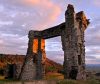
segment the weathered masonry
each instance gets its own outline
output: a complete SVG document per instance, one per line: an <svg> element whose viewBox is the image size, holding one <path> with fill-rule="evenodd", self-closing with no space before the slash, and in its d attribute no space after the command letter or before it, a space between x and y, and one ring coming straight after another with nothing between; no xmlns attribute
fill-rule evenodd
<svg viewBox="0 0 100 84"><path fill-rule="evenodd" d="M27 53L24 65L23 64L22 70L20 75L20 79L23 80L27 80L42 79L45 74L45 62L46 58L45 47L45 39L53 38L54 37L61 36L62 46L62 48L64 52L64 64L63 62L64 68L63 66L64 72L64 78L67 79L84 79L86 78L85 73L85 53L84 36L84 32L86 29L89 23L89 22L85 15L83 11L76 13L75 14L74 8L73 6L69 4L65 13L65 22L57 26L50 28L47 29L42 31L32 31L34 30L29 31L29 40ZM34 59L29 59L32 57Z"/></svg>

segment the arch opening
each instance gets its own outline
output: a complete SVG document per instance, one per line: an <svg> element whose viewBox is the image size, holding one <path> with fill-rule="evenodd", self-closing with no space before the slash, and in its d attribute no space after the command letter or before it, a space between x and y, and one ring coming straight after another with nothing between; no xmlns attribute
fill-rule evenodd
<svg viewBox="0 0 100 84"><path fill-rule="evenodd" d="M63 70L64 55L64 53L62 49L62 47L61 36L56 37L47 39L46 38L45 47L47 60L46 63L46 76L48 80L50 77L50 76L54 76L54 79L64 79Z"/></svg>

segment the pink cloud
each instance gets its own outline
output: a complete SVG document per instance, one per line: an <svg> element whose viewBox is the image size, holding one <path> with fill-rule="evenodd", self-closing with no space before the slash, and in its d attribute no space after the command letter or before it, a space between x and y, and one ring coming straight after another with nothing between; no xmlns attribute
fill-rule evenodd
<svg viewBox="0 0 100 84"><path fill-rule="evenodd" d="M22 4L23 3L27 5L35 5L39 4L39 0L22 0Z"/></svg>
<svg viewBox="0 0 100 84"><path fill-rule="evenodd" d="M57 3L56 5L53 1L49 0L41 0L43 1L39 0L23 0L22 3L23 4L27 6L29 6L33 7L38 11L40 19L39 22L36 27L40 28L37 30L42 30L42 29L47 27L51 25L52 24L57 21L57 19L61 13L61 8Z"/></svg>
<svg viewBox="0 0 100 84"><path fill-rule="evenodd" d="M58 16L59 16L61 12L60 8L56 7L55 6L55 10L53 10L52 14L50 18L50 19L54 21L55 20L56 20Z"/></svg>

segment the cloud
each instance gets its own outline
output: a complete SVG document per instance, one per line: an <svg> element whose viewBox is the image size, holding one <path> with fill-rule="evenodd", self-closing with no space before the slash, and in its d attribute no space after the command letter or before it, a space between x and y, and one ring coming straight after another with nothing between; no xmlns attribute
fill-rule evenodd
<svg viewBox="0 0 100 84"><path fill-rule="evenodd" d="M62 47L61 38L59 35L59 37L51 38L46 40L46 48L45 46L46 51L56 51L61 52L62 51Z"/></svg>
<svg viewBox="0 0 100 84"><path fill-rule="evenodd" d="M94 0L93 2L95 6L100 7L100 0Z"/></svg>
<svg viewBox="0 0 100 84"><path fill-rule="evenodd" d="M64 52L62 51L48 51L47 50L46 55L49 59L56 61L55 62L63 64L64 60Z"/></svg>
<svg viewBox="0 0 100 84"><path fill-rule="evenodd" d="M99 31L100 25L99 26L100 21L100 17L96 18L94 18L91 22L90 26L88 27L85 33L85 37L86 43L85 41L86 47L86 63L93 63L91 64L95 63L93 64L97 63L95 64L100 64L100 50L99 52L100 48L100 29ZM90 58L93 57L93 59ZM87 58L88 56L88 60Z"/></svg>
<svg viewBox="0 0 100 84"><path fill-rule="evenodd" d="M100 64L100 59L86 59L86 63L89 64Z"/></svg>
<svg viewBox="0 0 100 84"><path fill-rule="evenodd" d="M1 45L0 50L1 53L20 54L26 54L28 40L27 35L29 30L42 30L46 28L47 28L55 23L61 12L60 6L54 3L52 2L54 1L48 0L42 0L44 1L38 0L0 0L0 47Z"/></svg>
<svg viewBox="0 0 100 84"><path fill-rule="evenodd" d="M40 0L23 0L22 3L24 3L26 5L36 5L40 3Z"/></svg>
<svg viewBox="0 0 100 84"><path fill-rule="evenodd" d="M16 34L15 35L11 34L8 34L0 33L0 47L1 45L0 49L0 53L6 54L4 53L15 54L25 54L27 50L27 39L28 41L27 36L24 36L20 37L20 35Z"/></svg>
<svg viewBox="0 0 100 84"><path fill-rule="evenodd" d="M25 18L24 20L29 23L26 23L31 25L27 25L32 29L36 28L36 29L40 30L41 28L41 30L46 28L50 26L55 22L57 21L57 19L61 13L61 7L57 4L53 3L53 1L49 0L42 0L42 3L41 0L10 0L10 2L7 0L5 0L0 3L3 3L4 7L8 8L9 11L10 8L10 12L6 9L7 12L11 14L8 15L11 15L15 17L21 16L20 20L24 18ZM33 25L32 23L33 21ZM33 26L34 28L32 28ZM30 20L32 21L29 21Z"/></svg>

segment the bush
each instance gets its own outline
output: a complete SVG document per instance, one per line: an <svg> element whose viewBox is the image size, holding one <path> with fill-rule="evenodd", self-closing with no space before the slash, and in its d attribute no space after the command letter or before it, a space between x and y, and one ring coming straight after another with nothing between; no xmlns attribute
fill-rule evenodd
<svg viewBox="0 0 100 84"><path fill-rule="evenodd" d="M48 68L47 66L46 72L53 72L57 70L54 66L49 66Z"/></svg>

